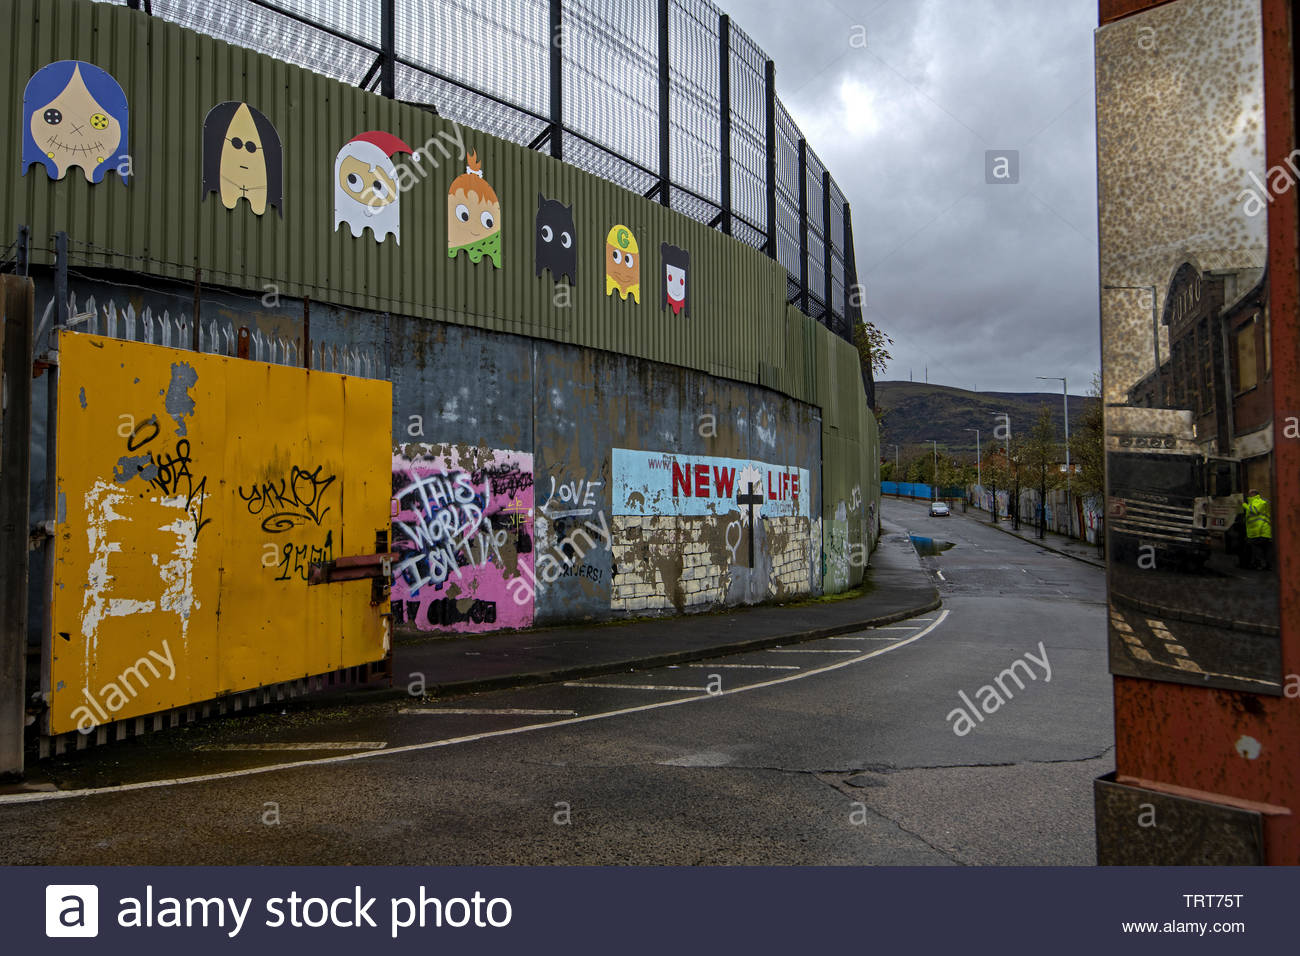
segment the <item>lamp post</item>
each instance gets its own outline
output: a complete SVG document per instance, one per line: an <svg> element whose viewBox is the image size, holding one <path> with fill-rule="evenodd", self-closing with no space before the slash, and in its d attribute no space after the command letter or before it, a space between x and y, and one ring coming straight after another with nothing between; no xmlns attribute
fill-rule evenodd
<svg viewBox="0 0 1300 956"><path fill-rule="evenodd" d="M1163 407L1165 400L1165 391L1161 373L1157 309L1157 289L1156 285L1136 286L1102 285L1102 289L1114 291L1149 291L1151 295L1151 319L1153 336L1154 374L1159 403Z"/></svg>
<svg viewBox="0 0 1300 956"><path fill-rule="evenodd" d="M981 462L980 439L980 430L977 428L966 428L965 430L975 432L977 440L977 483L982 489L982 471Z"/></svg>

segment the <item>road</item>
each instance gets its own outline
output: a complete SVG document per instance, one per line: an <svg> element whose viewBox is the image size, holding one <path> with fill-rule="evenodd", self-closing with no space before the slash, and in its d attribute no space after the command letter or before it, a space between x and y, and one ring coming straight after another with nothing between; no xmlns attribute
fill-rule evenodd
<svg viewBox="0 0 1300 956"><path fill-rule="evenodd" d="M159 735L151 742L77 755L46 770L61 787L117 783L118 788L81 796L40 793L0 797L0 861L13 864L850 864L854 865L1093 864L1092 780L1114 767L1103 572L994 530L971 517L928 518L923 504L887 501L884 520L955 546L923 560L943 595L944 609L887 628L688 665L433 702L403 702L263 715ZM965 718L974 728L962 733L963 694L984 712ZM180 785L157 777L209 776Z"/></svg>

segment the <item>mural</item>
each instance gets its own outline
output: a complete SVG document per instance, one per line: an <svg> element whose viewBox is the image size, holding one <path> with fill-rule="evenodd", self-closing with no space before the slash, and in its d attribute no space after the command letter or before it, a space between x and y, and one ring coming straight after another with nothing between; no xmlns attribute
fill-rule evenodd
<svg viewBox="0 0 1300 956"><path fill-rule="evenodd" d="M407 445L392 457L393 550L403 555L393 569L392 603L395 620L426 630L480 631L530 626L536 597L532 587L510 587L512 581L535 581L533 563L534 464L530 453L449 445Z"/></svg>
<svg viewBox="0 0 1300 956"><path fill-rule="evenodd" d="M565 276L570 285L576 284L577 272L577 243L572 206L545 197L539 192L535 234L535 275L540 277L544 269L549 270L553 279L558 282Z"/></svg>
<svg viewBox="0 0 1300 956"><path fill-rule="evenodd" d="M476 152L469 152L465 172L452 181L448 194L448 257L454 258L463 251L475 265L487 257L496 268L501 268L501 211L499 199L494 189L484 178L482 167Z"/></svg>
<svg viewBox="0 0 1300 956"><path fill-rule="evenodd" d="M812 568L809 470L783 467L757 461L614 448L612 453L613 563L617 569L611 592L611 607L624 611L683 609L689 606L745 603L810 592Z"/></svg>
<svg viewBox="0 0 1300 956"><path fill-rule="evenodd" d="M22 173L26 174L32 163L42 163L51 179L60 180L72 166L80 167L88 182L100 183L108 169L114 169L125 184L130 174L131 164L127 151L128 135L128 104L123 90L110 74L92 64L75 60L65 60L48 64L31 77L24 91Z"/></svg>
<svg viewBox="0 0 1300 956"><path fill-rule="evenodd" d="M715 515L736 508L747 522L756 511L761 517L794 516L809 517L809 471L802 468L788 468L757 461L615 448L612 454L613 513L623 515ZM747 500L752 494L761 500Z"/></svg>
<svg viewBox="0 0 1300 956"><path fill-rule="evenodd" d="M629 296L640 304L640 287L639 283L640 257L638 245L628 226L616 225L608 232L605 257L606 281L606 295L613 295L616 289L625 301Z"/></svg>
<svg viewBox="0 0 1300 956"><path fill-rule="evenodd" d="M206 116L203 129L203 198L216 191L223 205L232 211L240 199L246 200L255 215L263 215L268 205L275 207L283 218L283 195L282 150L278 133L269 119L247 103L228 101L214 106Z"/></svg>
<svg viewBox="0 0 1300 956"><path fill-rule="evenodd" d="M664 308L670 308L675 315L690 316L688 276L689 268L689 252L666 242L661 244L661 253L663 261L662 291Z"/></svg>
<svg viewBox="0 0 1300 956"><path fill-rule="evenodd" d="M400 192L397 185L397 173L392 157L399 154L414 154L412 148L399 137L383 131L370 131L358 135L343 146L337 154L334 167L334 202L335 232L344 223L349 224L353 238L360 238L369 226L375 241L382 244L390 234L400 243Z"/></svg>

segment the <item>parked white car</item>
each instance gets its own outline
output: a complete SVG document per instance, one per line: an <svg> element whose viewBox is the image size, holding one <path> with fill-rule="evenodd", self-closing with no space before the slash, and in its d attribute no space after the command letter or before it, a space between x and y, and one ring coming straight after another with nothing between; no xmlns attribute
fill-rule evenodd
<svg viewBox="0 0 1300 956"><path fill-rule="evenodd" d="M933 501L930 506L929 515L933 517L946 516L950 516L950 509L944 502L938 501Z"/></svg>

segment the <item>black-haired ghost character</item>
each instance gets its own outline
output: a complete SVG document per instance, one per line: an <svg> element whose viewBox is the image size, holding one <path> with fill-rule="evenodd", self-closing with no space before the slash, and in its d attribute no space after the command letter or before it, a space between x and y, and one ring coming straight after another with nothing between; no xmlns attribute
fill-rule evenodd
<svg viewBox="0 0 1300 956"><path fill-rule="evenodd" d="M203 129L203 198L212 192L217 192L223 205L232 210L241 198L246 200L255 214L262 215L268 205L274 206L282 218L282 154L279 136L269 119L247 103L230 101L215 105L206 116Z"/></svg>
<svg viewBox="0 0 1300 956"><path fill-rule="evenodd" d="M675 315L690 316L688 277L689 267L689 252L668 243L661 243L661 254L663 261L663 306L671 309Z"/></svg>
<svg viewBox="0 0 1300 956"><path fill-rule="evenodd" d="M549 270L553 279L558 282L566 275L569 285L576 285L577 273L577 248L572 206L567 206L557 200L546 198L539 192L535 234L535 266L536 276L540 277L544 269Z"/></svg>

